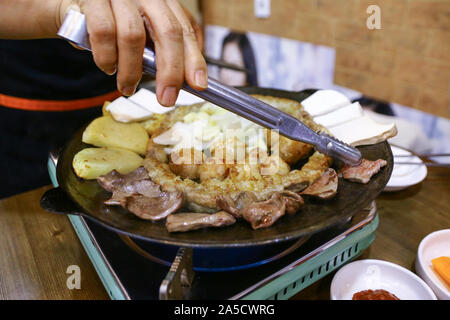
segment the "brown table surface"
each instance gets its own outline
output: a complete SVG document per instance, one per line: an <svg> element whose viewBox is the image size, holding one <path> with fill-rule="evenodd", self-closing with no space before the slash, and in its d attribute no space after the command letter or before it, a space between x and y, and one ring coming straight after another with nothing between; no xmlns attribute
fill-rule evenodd
<svg viewBox="0 0 450 320"><path fill-rule="evenodd" d="M42 195L49 187L45 187L1 200L0 201L0 299L110 299L107 294L96 272L66 216L48 213L40 208L39 202ZM429 168L428 175L425 181L420 184L395 193L383 193L377 200L378 212L380 221L373 244L357 259L379 259L393 262L413 271L416 252L421 239L433 231L450 228L450 170L442 168ZM296 295L292 299L329 299L329 289L333 274L330 274ZM69 290L66 285L67 278L71 275L66 273L69 265L79 265L81 272L81 289Z"/></svg>

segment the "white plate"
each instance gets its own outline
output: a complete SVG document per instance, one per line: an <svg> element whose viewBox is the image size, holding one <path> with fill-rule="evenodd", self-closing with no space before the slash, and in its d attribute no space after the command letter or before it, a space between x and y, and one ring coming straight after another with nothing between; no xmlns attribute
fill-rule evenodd
<svg viewBox="0 0 450 320"><path fill-rule="evenodd" d="M402 190L419 183L425 179L427 175L427 169L426 165L408 165L396 164L396 162L409 162L424 163L421 159L410 152L404 149L390 145L394 156L394 166L393 171L391 177L386 186L384 190L390 192ZM399 155L411 155L411 157L395 157Z"/></svg>
<svg viewBox="0 0 450 320"><path fill-rule="evenodd" d="M381 289L385 290L393 294L401 300L436 300L436 296L423 280L410 271L396 264L380 260L366 259L368 260L361 260L350 263L341 268L335 275L331 283L330 294L332 300L351 300L354 294L361 291L370 289L374 290Z"/></svg>
<svg viewBox="0 0 450 320"><path fill-rule="evenodd" d="M420 244L418 250L415 267L418 274L431 288L435 293L439 299L450 300L450 286L447 286L439 276L433 269L431 261L432 259L443 256L450 256L450 229L445 229L443 230L437 231L430 234L423 239Z"/></svg>

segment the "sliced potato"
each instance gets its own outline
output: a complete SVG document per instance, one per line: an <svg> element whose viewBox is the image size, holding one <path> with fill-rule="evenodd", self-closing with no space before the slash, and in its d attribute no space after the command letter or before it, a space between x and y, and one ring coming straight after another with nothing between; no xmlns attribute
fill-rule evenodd
<svg viewBox="0 0 450 320"><path fill-rule="evenodd" d="M116 121L110 116L102 116L92 121L88 126L83 133L82 141L89 144L99 147L106 147L121 148L136 152L137 153L143 155L145 154L149 137L144 127L137 123L121 123Z"/></svg>
<svg viewBox="0 0 450 320"><path fill-rule="evenodd" d="M100 176L115 170L122 174L126 174L141 166L143 159L136 153L125 149L115 148L87 148L80 151L74 156L72 164L76 175L84 179L95 179Z"/></svg>

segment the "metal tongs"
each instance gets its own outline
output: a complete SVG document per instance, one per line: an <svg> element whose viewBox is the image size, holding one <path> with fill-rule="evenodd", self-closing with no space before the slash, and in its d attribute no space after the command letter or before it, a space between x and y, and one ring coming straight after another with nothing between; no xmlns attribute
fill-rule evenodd
<svg viewBox="0 0 450 320"><path fill-rule="evenodd" d="M311 129L299 120L235 88L228 86L213 79L209 78L207 90L199 91L195 90L185 83L182 89L262 126L269 129L276 130L282 135L294 140L301 141L315 146L316 150L333 158L340 160L349 165L356 165L360 163L362 156L359 150L344 143L324 133L317 133ZM66 15L62 25L58 32L58 36L78 46L87 50L91 50L84 14L74 10L70 10ZM156 74L156 65L155 54L153 50L149 48L145 48L143 58L143 72L155 76Z"/></svg>

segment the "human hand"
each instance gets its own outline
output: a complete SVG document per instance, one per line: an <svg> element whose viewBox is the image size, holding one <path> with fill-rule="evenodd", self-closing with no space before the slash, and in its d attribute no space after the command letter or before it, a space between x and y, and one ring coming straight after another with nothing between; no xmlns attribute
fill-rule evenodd
<svg viewBox="0 0 450 320"><path fill-rule="evenodd" d="M152 41L155 49L157 70L156 81L156 92L159 102L165 106L172 106L175 102L184 80L194 89L201 90L207 88L207 70L205 61L201 53L203 39L201 29L193 17L175 0L61 0L59 8L59 19L61 24L68 9L75 9L81 11L85 16L94 60L98 67L106 73L111 75L117 72L117 88L125 95L133 94L142 76L142 61L143 51L147 41Z"/></svg>

